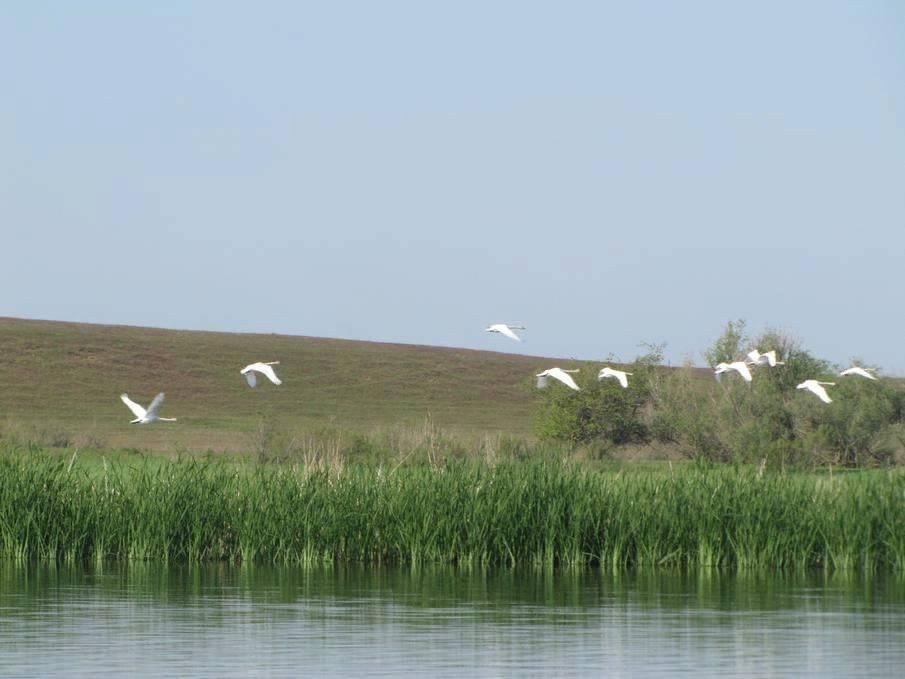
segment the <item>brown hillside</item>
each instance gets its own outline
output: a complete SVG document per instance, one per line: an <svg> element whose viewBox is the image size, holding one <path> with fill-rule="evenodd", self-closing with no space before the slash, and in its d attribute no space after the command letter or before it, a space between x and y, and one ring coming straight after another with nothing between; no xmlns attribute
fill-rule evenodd
<svg viewBox="0 0 905 679"><path fill-rule="evenodd" d="M461 433L481 435L504 432L519 435L530 434L534 408L533 373L552 365L574 365L581 362L473 350L279 335L222 333L0 318L0 427L69 434L75 440L93 435L108 445L139 448L242 449L262 417L288 428L304 430L328 425L362 431L422 423L429 413L437 425ZM167 393L162 415L180 418L178 424L128 425L131 415L118 398L124 391L145 407L159 390ZM248 362L279 360L278 372L285 384L278 388L264 380L253 391L238 372Z"/></svg>

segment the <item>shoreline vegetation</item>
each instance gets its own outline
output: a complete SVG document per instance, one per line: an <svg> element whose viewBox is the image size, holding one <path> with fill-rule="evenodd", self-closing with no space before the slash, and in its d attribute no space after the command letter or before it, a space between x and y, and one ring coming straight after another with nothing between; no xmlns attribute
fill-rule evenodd
<svg viewBox="0 0 905 679"><path fill-rule="evenodd" d="M412 566L448 564L464 567L602 568L607 570L716 568L731 571L765 570L905 573L905 470L897 468L828 473L772 470L763 466L698 463L638 465L629 470L549 457L485 460L447 458L440 462L336 463L328 459L263 463L251 459L217 457L169 459L158 455L125 454L117 459L76 451L66 455L33 447L0 445L0 558L65 562L143 561L196 563L212 561L314 565L322 563Z"/></svg>
<svg viewBox="0 0 905 679"><path fill-rule="evenodd" d="M484 567L761 570L905 573L905 380L835 377L839 368L816 358L783 333L769 331L749 340L742 321L731 322L704 356L709 366L739 358L751 349L774 350L783 365L753 368L752 382L692 366L663 367L663 346L651 345L631 363L586 361L558 362L575 372L580 392L554 384L538 391L532 377L553 359L485 352L297 337L189 332L0 319L1 381L17 387L0 392L0 559L53 562L214 562ZM117 396L126 386L138 398L165 390L177 423L131 426ZM249 354L281 358L282 386L250 390L238 371ZM834 382L831 404L795 388L808 378ZM627 386L596 377L602 365L616 365L632 374Z"/></svg>

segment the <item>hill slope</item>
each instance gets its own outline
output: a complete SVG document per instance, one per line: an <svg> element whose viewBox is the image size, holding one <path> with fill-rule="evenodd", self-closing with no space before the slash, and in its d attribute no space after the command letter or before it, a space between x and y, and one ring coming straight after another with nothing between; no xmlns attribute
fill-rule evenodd
<svg viewBox="0 0 905 679"><path fill-rule="evenodd" d="M308 429L329 425L361 431L422 423L428 412L437 425L460 433L530 433L534 410L533 373L552 365L576 365L570 361L471 350L280 335L222 333L0 318L0 430L22 428L68 433L76 440L90 433L108 445L137 448L239 450L247 447L248 435L263 417L289 428ZM179 423L144 426L128 425L131 415L117 397L124 391L144 406L161 390L168 394L161 415L179 417ZM279 359L278 372L285 384L277 388L265 380L253 391L238 372L246 363Z"/></svg>

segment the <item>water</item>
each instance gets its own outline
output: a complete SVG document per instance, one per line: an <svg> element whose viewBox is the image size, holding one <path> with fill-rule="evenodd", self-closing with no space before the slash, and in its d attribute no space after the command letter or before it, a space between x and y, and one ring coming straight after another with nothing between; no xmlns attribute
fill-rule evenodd
<svg viewBox="0 0 905 679"><path fill-rule="evenodd" d="M0 676L15 676L355 676L669 676L898 676L905 665L905 582L891 577L834 577L730 576L707 572L688 575L661 573L630 574L515 572L464 573L450 569L397 570L280 568L211 566L199 568L144 566L90 568L23 566L0 562Z"/></svg>

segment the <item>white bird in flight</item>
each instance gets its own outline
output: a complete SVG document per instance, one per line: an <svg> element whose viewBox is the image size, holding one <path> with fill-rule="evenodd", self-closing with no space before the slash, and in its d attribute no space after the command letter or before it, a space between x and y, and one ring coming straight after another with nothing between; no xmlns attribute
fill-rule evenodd
<svg viewBox="0 0 905 679"><path fill-rule="evenodd" d="M549 378L553 378L561 382L572 389L577 391L580 390L569 373L577 373L581 369L566 370L556 367L545 370L537 375L537 387L542 388L546 387Z"/></svg>
<svg viewBox="0 0 905 679"><path fill-rule="evenodd" d="M282 383L271 366L279 364L279 361L265 363L261 362L251 363L239 372L244 375L246 380L250 387L254 388L257 383L255 372L259 372L267 377L274 384L279 385Z"/></svg>
<svg viewBox="0 0 905 679"><path fill-rule="evenodd" d="M153 399L147 411L140 405L130 399L127 394L123 393L120 397L123 402L133 413L137 418L129 422L135 424L149 424L158 421L176 421L176 418L167 418L158 416L158 412L164 400L164 393L160 393Z"/></svg>
<svg viewBox="0 0 905 679"><path fill-rule="evenodd" d="M825 403L831 403L832 400L827 393L823 385L830 386L834 386L835 382L823 382L813 379L809 379L797 385L797 389L807 389L813 393Z"/></svg>
<svg viewBox="0 0 905 679"><path fill-rule="evenodd" d="M849 376L856 375L873 380L877 380L877 377L869 373L876 371L872 368L863 368L859 366L853 366L840 372L839 376Z"/></svg>
<svg viewBox="0 0 905 679"><path fill-rule="evenodd" d="M598 382L606 378L616 378L623 388L627 388L628 384L627 376L634 374L632 373L613 369L607 366L600 370L598 376Z"/></svg>
<svg viewBox="0 0 905 679"><path fill-rule="evenodd" d="M761 365L769 365L770 367L774 367L778 365L784 365L784 361L778 361L776 357L776 350L771 350L761 354L756 348L747 354L748 359L747 363L752 366Z"/></svg>
<svg viewBox="0 0 905 679"><path fill-rule="evenodd" d="M753 380L747 364L741 360L729 363L721 362L714 369L714 373L718 380L722 373L733 370L739 373L745 381L750 383Z"/></svg>
<svg viewBox="0 0 905 679"><path fill-rule="evenodd" d="M492 324L485 330L488 332L500 333L516 341L521 341L521 338L513 330L525 330L524 326L511 325L505 324Z"/></svg>

